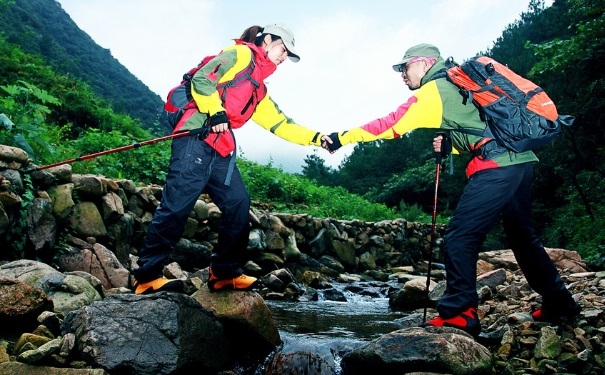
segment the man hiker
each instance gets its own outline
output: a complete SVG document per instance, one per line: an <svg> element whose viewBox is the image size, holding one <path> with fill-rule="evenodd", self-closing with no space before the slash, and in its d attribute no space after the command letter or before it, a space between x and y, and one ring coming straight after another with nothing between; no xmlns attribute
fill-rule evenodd
<svg viewBox="0 0 605 375"><path fill-rule="evenodd" d="M414 94L390 114L344 132L332 133L323 146L331 152L346 144L396 138L417 128L432 128L450 132L455 154L469 153L473 155L466 168L467 184L447 227L444 239L444 251L447 286L444 294L437 304L438 316L426 322L424 326L448 326L458 328L477 336L481 329L477 313L478 297L476 290L476 264L481 246L490 229L502 218L505 232L514 255L531 288L542 296L542 307L531 314L535 320L555 320L564 315L576 315L581 309L565 286L558 272L539 239L531 219L531 190L533 175L533 166L538 160L532 151L516 152L509 151L497 152L493 158L480 157L480 150L486 143L481 136L454 131L460 127L474 130L481 135L487 124L480 119L478 109L469 101L464 101L456 86L445 78L446 65L437 47L430 44L419 44L408 49L401 60L392 66L400 74L404 82ZM434 150L440 153L443 136L434 137ZM489 142L491 148L496 142Z"/></svg>

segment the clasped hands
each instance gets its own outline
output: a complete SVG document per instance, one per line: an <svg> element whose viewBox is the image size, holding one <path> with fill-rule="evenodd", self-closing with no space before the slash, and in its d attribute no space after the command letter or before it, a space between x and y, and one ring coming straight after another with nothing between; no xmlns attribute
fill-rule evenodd
<svg viewBox="0 0 605 375"><path fill-rule="evenodd" d="M323 135L321 139L322 143L321 142L321 146L332 154L336 152L342 145L338 137L338 133L335 132L328 135Z"/></svg>

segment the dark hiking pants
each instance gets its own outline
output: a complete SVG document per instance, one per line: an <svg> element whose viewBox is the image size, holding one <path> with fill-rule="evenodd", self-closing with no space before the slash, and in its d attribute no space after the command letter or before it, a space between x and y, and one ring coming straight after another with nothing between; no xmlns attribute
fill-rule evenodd
<svg viewBox="0 0 605 375"><path fill-rule="evenodd" d="M190 213L202 192L207 192L221 211L222 215L218 233L218 243L211 256L212 268L216 276L222 278L236 277L242 274L242 265L249 235L249 217L250 199L238 169L234 168L229 185L225 184L231 156L221 157L204 141L199 140L196 135L173 140L169 171L163 191L163 197L149 225L144 244L139 253L138 268L133 271L135 278L142 283L161 277L163 268L169 257L173 246L178 242L182 235Z"/></svg>
<svg viewBox="0 0 605 375"><path fill-rule="evenodd" d="M436 306L438 311L443 318L450 318L469 308L478 306L478 296L476 290L476 265L480 248L488 232L502 216L505 232L511 249L530 287L545 298L570 298L571 294L566 289L555 266L547 254L536 233L531 217L531 191L533 175L533 163L524 163L516 165L480 171L472 175L468 182L447 228L444 238L444 250L447 284L445 293Z"/></svg>

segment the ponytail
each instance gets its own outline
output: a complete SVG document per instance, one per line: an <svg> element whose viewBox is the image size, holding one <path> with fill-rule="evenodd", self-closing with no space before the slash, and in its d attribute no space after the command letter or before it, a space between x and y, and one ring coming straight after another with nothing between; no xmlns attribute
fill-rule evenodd
<svg viewBox="0 0 605 375"><path fill-rule="evenodd" d="M261 38L264 28L260 26L256 25L249 27L242 33L242 34L239 39L240 40L244 42L251 43L255 43L253 44L260 45L261 42L262 44L262 38Z"/></svg>

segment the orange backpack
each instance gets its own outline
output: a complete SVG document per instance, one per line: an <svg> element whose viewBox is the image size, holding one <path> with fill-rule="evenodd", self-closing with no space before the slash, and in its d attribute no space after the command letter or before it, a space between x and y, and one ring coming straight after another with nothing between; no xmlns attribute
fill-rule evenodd
<svg viewBox="0 0 605 375"><path fill-rule="evenodd" d="M484 157L491 158L506 151L521 152L536 149L551 141L560 133L562 125L569 126L573 123L575 117L567 115L559 115L555 105L543 89L534 83L520 76L504 65L489 57L479 56L470 59L461 65L456 65L447 69L446 78L460 89L465 104L468 99L472 101L479 110L482 120L486 122L487 126L484 132L463 128L456 130L469 134L477 135L484 138L482 145L493 139L499 147L500 151ZM451 57L447 62L451 64Z"/></svg>

